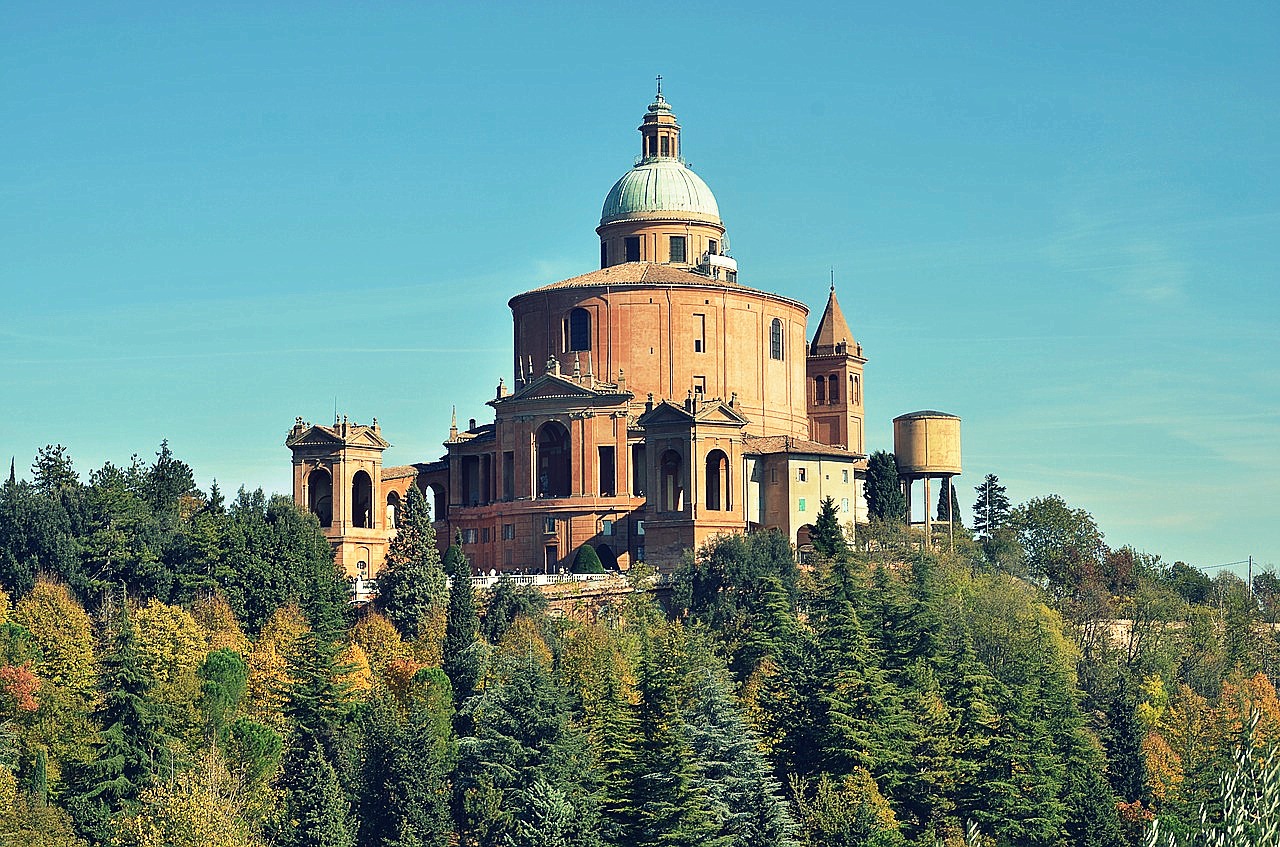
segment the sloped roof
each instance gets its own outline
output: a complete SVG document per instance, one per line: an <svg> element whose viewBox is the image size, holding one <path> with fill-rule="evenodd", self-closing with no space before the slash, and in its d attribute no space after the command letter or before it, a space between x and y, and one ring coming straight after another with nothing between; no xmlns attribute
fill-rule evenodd
<svg viewBox="0 0 1280 847"><path fill-rule="evenodd" d="M754 290L734 282L714 279L682 267L646 262L628 262L614 265L533 289L525 294L558 289L630 285L682 285L694 287L729 288L740 290Z"/></svg>
<svg viewBox="0 0 1280 847"><path fill-rule="evenodd" d="M856 342L839 305L834 288L832 288L825 308L810 346L809 355L833 354L837 344L844 343L850 346L855 346Z"/></svg>
<svg viewBox="0 0 1280 847"><path fill-rule="evenodd" d="M744 440L744 453L765 455L786 453L793 454L834 456L857 460L865 457L861 454L854 453L838 446L824 444L792 436L781 435L775 436L757 436L745 435Z"/></svg>

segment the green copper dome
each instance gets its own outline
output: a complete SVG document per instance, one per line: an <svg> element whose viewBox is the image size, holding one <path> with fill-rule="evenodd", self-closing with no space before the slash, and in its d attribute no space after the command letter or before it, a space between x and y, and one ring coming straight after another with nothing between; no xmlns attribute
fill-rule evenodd
<svg viewBox="0 0 1280 847"><path fill-rule="evenodd" d="M602 208L601 226L639 214L668 212L677 213L690 213L700 219L710 218L715 224L720 222L718 206L714 196L704 181L676 158L661 157L646 160L619 178L606 197Z"/></svg>

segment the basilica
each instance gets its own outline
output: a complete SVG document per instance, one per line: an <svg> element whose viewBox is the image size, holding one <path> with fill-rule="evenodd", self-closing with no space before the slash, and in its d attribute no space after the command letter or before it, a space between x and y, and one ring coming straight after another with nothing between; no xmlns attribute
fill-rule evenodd
<svg viewBox="0 0 1280 847"><path fill-rule="evenodd" d="M810 337L806 304L742 283L715 196L683 159L680 124L660 89L640 123L641 155L606 194L598 227L600 268L511 297L514 344L510 387L501 379L490 402L493 421L451 425L441 458L384 468L382 453L389 446L376 419L366 426L339 417L330 427L296 420L285 441L292 452L294 499L316 514L349 576L376 578L410 485L427 494L441 547L459 536L472 565L486 572L556 573L569 569L584 544L593 547L606 567L624 570L641 561L669 572L687 550L716 535L774 527L787 535L802 555L822 499L832 497L843 523L864 521L863 351L851 333L833 289Z"/></svg>

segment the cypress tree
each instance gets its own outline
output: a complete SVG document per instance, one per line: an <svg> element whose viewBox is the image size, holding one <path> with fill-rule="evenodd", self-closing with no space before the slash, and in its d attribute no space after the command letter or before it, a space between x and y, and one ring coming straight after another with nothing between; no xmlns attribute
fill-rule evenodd
<svg viewBox="0 0 1280 847"><path fill-rule="evenodd" d="M452 684L454 707L458 708L474 692L479 681L481 666L478 639L479 622L469 564L459 544L453 544L445 551L444 566L451 579L447 620L442 655L443 670Z"/></svg>
<svg viewBox="0 0 1280 847"><path fill-rule="evenodd" d="M410 486L402 516L398 521L397 533L388 550L385 569L379 577L380 602L387 615L408 639L420 638L420 624L434 608L447 602L445 576L436 543L436 536L426 499L416 486Z"/></svg>
<svg viewBox="0 0 1280 847"><path fill-rule="evenodd" d="M958 525L963 524L958 497L956 490L950 478L944 478L940 487L936 510L936 520L940 522L950 521Z"/></svg>
<svg viewBox="0 0 1280 847"><path fill-rule="evenodd" d="M906 515L906 499L902 491L894 455L887 451L876 451L869 457L867 475L864 493L871 518L884 521L903 521Z"/></svg>

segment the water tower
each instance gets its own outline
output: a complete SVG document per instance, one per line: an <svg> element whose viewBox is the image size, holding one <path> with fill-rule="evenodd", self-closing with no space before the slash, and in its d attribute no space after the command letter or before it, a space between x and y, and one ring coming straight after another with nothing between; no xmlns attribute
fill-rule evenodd
<svg viewBox="0 0 1280 847"><path fill-rule="evenodd" d="M912 483L919 478L924 482L924 517L922 523L925 529L926 544L932 546L932 528L935 522L932 516L931 479L940 478L946 480L949 490L951 478L961 473L961 454L960 417L948 413L925 410L901 415L894 419L894 451L899 475L902 480L907 507L907 524L912 525ZM947 500L949 536L954 548L953 526L955 517L950 514L951 496Z"/></svg>

